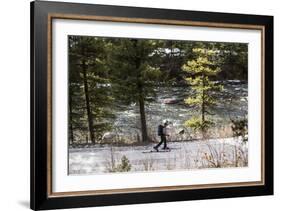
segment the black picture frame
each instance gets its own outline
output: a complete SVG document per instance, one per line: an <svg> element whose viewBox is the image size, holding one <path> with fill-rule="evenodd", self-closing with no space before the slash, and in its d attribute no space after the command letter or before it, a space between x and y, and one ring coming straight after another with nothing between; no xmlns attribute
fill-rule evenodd
<svg viewBox="0 0 281 211"><path fill-rule="evenodd" d="M98 206L146 203L176 201L222 198L252 196L269 195L273 195L273 16L267 16L208 12L160 9L84 4L55 2L36 1L31 3L31 57L30 61L31 65L31 139L31 168L30 191L31 209L36 210ZM48 129L50 122L51 108L48 99L52 92L48 89L50 74L48 64L50 55L48 51L51 41L49 35L50 31L49 24L52 19L51 14L60 14L65 16L65 18L78 17L94 16L97 17L112 17L127 20L134 19L157 20L165 24L165 20L171 20L175 25L183 21L205 24L211 27L219 27L224 24L243 27L243 26L256 25L261 26L264 30L264 44L263 48L264 68L264 104L263 108L264 116L263 120L264 148L264 183L259 185L246 185L239 187L214 187L194 189L176 189L161 191L147 191L112 193L114 194L81 194L77 193L70 195L54 195L50 194L50 181L49 174L51 166L50 162L52 158L48 153L50 135L51 131Z"/></svg>

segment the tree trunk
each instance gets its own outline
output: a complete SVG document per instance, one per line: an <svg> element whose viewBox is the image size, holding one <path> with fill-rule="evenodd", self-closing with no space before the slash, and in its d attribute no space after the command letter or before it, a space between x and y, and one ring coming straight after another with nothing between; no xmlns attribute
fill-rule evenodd
<svg viewBox="0 0 281 211"><path fill-rule="evenodd" d="M202 95L202 100L201 111L202 113L201 112L202 123L206 122L205 121L205 96L204 89Z"/></svg>
<svg viewBox="0 0 281 211"><path fill-rule="evenodd" d="M69 141L69 145L72 145L74 141L73 125L72 122L73 121L72 114L72 99L70 95L69 98L69 131L70 129L69 133L70 132L69 136L70 134Z"/></svg>
<svg viewBox="0 0 281 211"><path fill-rule="evenodd" d="M141 77L141 72L140 68L141 64L141 55L137 54L135 58L135 67L137 71L138 84L138 99L139 107L141 122L142 141L143 142L148 142L148 138L146 121L145 112L145 103L143 93L143 85ZM133 41L134 48L137 49L138 47L138 40L136 39L131 40Z"/></svg>
<svg viewBox="0 0 281 211"><path fill-rule="evenodd" d="M203 127L202 128L202 135L204 140L206 136L206 129L204 123L205 125L205 111L206 113L205 108L205 90L204 92L205 84L205 75L203 75L203 82L202 87L203 85L202 96L201 115Z"/></svg>
<svg viewBox="0 0 281 211"><path fill-rule="evenodd" d="M86 108L88 120L88 124L89 134L90 142L93 144L95 144L95 137L93 125L93 119L90 104L90 98L88 88L89 90L88 86L87 73L85 61L83 58L82 65L83 78L84 88L85 98L86 104ZM84 53L83 54L84 56Z"/></svg>
<svg viewBox="0 0 281 211"><path fill-rule="evenodd" d="M139 100L139 106L141 121L142 138L142 142L148 142L147 126L146 124L145 109L144 100L142 95L140 95Z"/></svg>

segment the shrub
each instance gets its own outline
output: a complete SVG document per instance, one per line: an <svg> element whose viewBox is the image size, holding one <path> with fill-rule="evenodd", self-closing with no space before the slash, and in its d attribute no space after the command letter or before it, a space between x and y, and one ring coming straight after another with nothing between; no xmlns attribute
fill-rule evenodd
<svg viewBox="0 0 281 211"><path fill-rule="evenodd" d="M231 119L232 126L231 124L231 126L234 138L235 137L242 137L243 142L248 141L248 123L247 118L242 118L244 119L239 119L233 120Z"/></svg>
<svg viewBox="0 0 281 211"><path fill-rule="evenodd" d="M129 160L124 154L121 159L121 163L117 165L117 167L115 169L116 172L127 172L131 170L131 165Z"/></svg>

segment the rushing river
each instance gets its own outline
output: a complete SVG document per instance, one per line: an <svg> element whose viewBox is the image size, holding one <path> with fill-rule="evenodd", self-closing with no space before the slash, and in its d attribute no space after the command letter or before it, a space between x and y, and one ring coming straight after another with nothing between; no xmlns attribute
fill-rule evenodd
<svg viewBox="0 0 281 211"><path fill-rule="evenodd" d="M170 127L177 133L183 129L189 133L192 131L188 128L184 127L184 122L198 112L193 108L185 105L184 101L192 92L191 87L155 87L156 99L152 102L146 103L145 109L148 132L150 136L157 137L157 126L164 121L167 120L172 123ZM229 123L230 118L244 117L247 113L248 105L247 99L248 93L248 87L246 83L242 83L241 81L234 80L232 81L223 81L224 90L217 94L218 102L217 106L211 110L212 118L218 126ZM140 123L139 108L137 104L132 104L124 110L117 112L117 116L114 125L114 129L109 136L105 136L105 138L116 138L117 136L121 139L128 139L135 140L140 138Z"/></svg>

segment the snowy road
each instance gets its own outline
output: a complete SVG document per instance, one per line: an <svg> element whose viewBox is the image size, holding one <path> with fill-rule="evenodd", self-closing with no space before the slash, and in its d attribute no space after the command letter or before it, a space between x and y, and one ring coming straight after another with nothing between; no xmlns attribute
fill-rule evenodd
<svg viewBox="0 0 281 211"><path fill-rule="evenodd" d="M90 148L77 148L69 149L69 175L90 174L97 174L110 172L113 166L120 164L122 156L126 156L130 162L132 172L136 171L175 170L193 169L217 167L224 167L247 166L248 156L248 151L247 142L246 144L232 138L227 139L200 141L178 142L167 143L171 150L170 152L150 153L143 153L151 150L154 145L150 144L145 146L124 146L120 147L114 146L97 146Z"/></svg>

